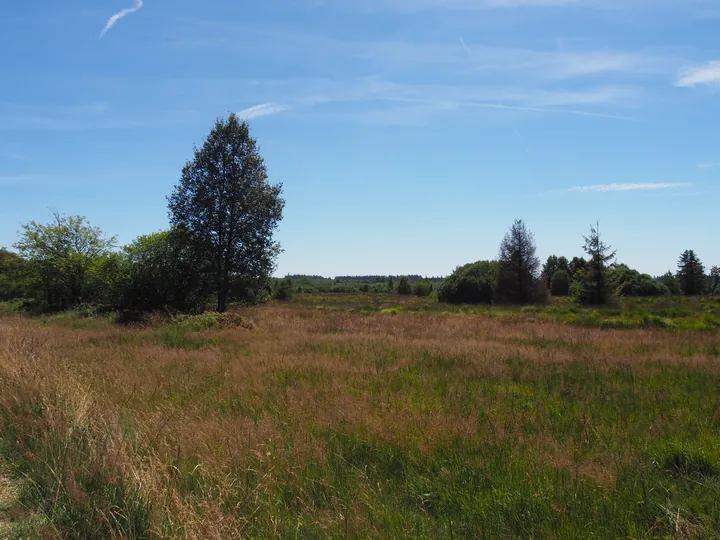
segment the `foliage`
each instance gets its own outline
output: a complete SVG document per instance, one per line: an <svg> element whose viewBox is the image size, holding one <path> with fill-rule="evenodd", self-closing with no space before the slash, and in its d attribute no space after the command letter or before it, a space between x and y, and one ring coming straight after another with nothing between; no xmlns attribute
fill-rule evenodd
<svg viewBox="0 0 720 540"><path fill-rule="evenodd" d="M172 225L188 232L192 248L199 265L197 269L217 296L218 312L227 310L233 277L250 278L249 283L260 283L268 279L274 267L274 261L280 250L279 244L273 240L273 234L281 219L284 201L281 197L282 186L268 183L265 163L258 151L257 142L251 137L248 123L231 114L227 119L218 119L213 129L201 148L195 150L194 159L186 164L179 183L169 198L169 212Z"/></svg>
<svg viewBox="0 0 720 540"><path fill-rule="evenodd" d="M713 266L710 273L710 277L712 278L712 284L710 290L710 294L720 294L720 266Z"/></svg>
<svg viewBox="0 0 720 540"><path fill-rule="evenodd" d="M381 276L377 275L357 276L338 276L334 278L330 278L314 275L313 276L296 274L290 276L297 286L297 290L307 293L335 293L342 294L373 293L378 294L390 292L395 292L395 285L399 276ZM428 277L424 278L418 275L408 275L408 280L413 288L418 281L427 281L436 289L442 282L444 278L436 277Z"/></svg>
<svg viewBox="0 0 720 540"><path fill-rule="evenodd" d="M677 276L682 292L686 295L698 295L703 293L704 283L704 266L693 250L687 250L681 254L678 263L678 272Z"/></svg>
<svg viewBox="0 0 720 540"><path fill-rule="evenodd" d="M567 273L569 280L570 263L566 257L562 256L550 255L542 268L542 274L546 280L547 287L552 289L552 281L556 272L563 271Z"/></svg>
<svg viewBox="0 0 720 540"><path fill-rule="evenodd" d="M494 261L480 261L457 268L454 273L445 280L440 288L438 298L442 302L458 304L464 303L469 304L492 304L494 300L498 274L498 263Z"/></svg>
<svg viewBox="0 0 720 540"><path fill-rule="evenodd" d="M86 301L108 310L116 309L127 305L127 296L130 291L129 277L132 269L124 252L110 252L94 260L88 269L87 278L87 296Z"/></svg>
<svg viewBox="0 0 720 540"><path fill-rule="evenodd" d="M561 269L554 272L550 287L550 291L553 296L563 297L570 295L570 276L568 270Z"/></svg>
<svg viewBox="0 0 720 540"><path fill-rule="evenodd" d="M658 281L664 285L668 290L671 295L678 295L682 293L679 282L677 278L672 272L668 271L667 273L662 276L658 278Z"/></svg>
<svg viewBox="0 0 720 540"><path fill-rule="evenodd" d="M426 297L430 296L433 291L433 286L431 282L426 280L420 280L415 283L413 289L413 295L420 297Z"/></svg>
<svg viewBox="0 0 720 540"><path fill-rule="evenodd" d="M611 290L607 275L608 267L614 260L616 252L611 251L611 247L602 241L599 230L599 224L590 227L590 236L584 237L585 243L584 249L590 258L585 271L576 270L574 279L578 282L578 286L575 290L577 300L584 305L602 305L608 303L611 297Z"/></svg>
<svg viewBox="0 0 720 540"><path fill-rule="evenodd" d="M656 280L647 274L641 274L625 265L620 264L608 271L608 280L615 295L620 296L652 297L667 296L671 294L669 289L662 283Z"/></svg>
<svg viewBox="0 0 720 540"><path fill-rule="evenodd" d="M411 284L406 276L402 276L398 284L397 290L398 294L403 295L412 295L413 291Z"/></svg>
<svg viewBox="0 0 720 540"><path fill-rule="evenodd" d="M130 309L149 310L168 309L182 311L197 311L202 309L209 298L209 294L197 269L199 264L195 258L195 253L190 245L188 235L180 230L175 229L141 236L125 247L124 251L128 266L128 275L126 291L123 307Z"/></svg>
<svg viewBox="0 0 720 540"><path fill-rule="evenodd" d="M23 298L29 294L32 284L32 269L27 261L18 254L0 247L0 301L8 301Z"/></svg>
<svg viewBox="0 0 720 540"><path fill-rule="evenodd" d="M496 294L498 299L504 302L520 304L536 303L544 300L543 291L539 277L540 261L536 255L536 250L533 233L528 230L522 220L516 220L513 224L501 243L499 255L499 270Z"/></svg>
<svg viewBox="0 0 720 540"><path fill-rule="evenodd" d="M88 302L93 300L88 284L88 275L98 260L110 253L116 242L114 237L107 238L98 227L91 226L83 216L65 216L54 212L52 222L48 224L39 224L33 221L23 225L20 239L15 245L22 257L26 259L33 268L33 293L36 301L47 309L68 309L82 302Z"/></svg>
<svg viewBox="0 0 720 540"><path fill-rule="evenodd" d="M573 257L568 266L568 270L570 275L571 281L577 281L576 273L583 272L588 269L588 263L584 258L580 257Z"/></svg>
<svg viewBox="0 0 720 540"><path fill-rule="evenodd" d="M294 288L292 280L289 276L284 279L276 281L273 295L274 299L279 300L292 300L294 293Z"/></svg>

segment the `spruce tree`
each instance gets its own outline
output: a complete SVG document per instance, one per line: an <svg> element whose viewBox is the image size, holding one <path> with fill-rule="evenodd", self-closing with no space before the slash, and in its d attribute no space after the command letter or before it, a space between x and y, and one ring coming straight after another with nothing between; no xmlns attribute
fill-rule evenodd
<svg viewBox="0 0 720 540"><path fill-rule="evenodd" d="M540 279L540 261L536 254L536 248L533 233L528 230L522 220L516 220L513 224L500 245L497 293L499 300L503 302L519 304L527 304L542 301L542 289Z"/></svg>
<svg viewBox="0 0 720 540"><path fill-rule="evenodd" d="M678 272L677 276L682 290L685 295L698 295L703 293L705 276L704 273L704 266L693 250L687 250L681 254L678 263Z"/></svg>
<svg viewBox="0 0 720 540"><path fill-rule="evenodd" d="M610 246L602 241L599 228L599 222L595 226L591 225L589 236L584 237L585 243L583 248L589 257L586 269L578 276L581 281L576 290L579 302L586 305L602 305L608 303L611 297L611 293L608 281L607 271L615 259L616 251L612 251Z"/></svg>

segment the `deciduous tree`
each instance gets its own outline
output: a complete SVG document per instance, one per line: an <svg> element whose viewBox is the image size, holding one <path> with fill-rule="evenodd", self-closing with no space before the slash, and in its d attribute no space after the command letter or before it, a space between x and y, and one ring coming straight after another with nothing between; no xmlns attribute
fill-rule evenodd
<svg viewBox="0 0 720 540"><path fill-rule="evenodd" d="M84 216L66 216L54 212L52 222L48 224L40 224L34 221L23 225L20 240L14 245L21 255L33 265L40 295L37 300L50 309L66 309L84 301L92 301L86 295L87 275L96 260L110 253L116 242L115 237L106 237L98 227L91 226Z"/></svg>
<svg viewBox="0 0 720 540"><path fill-rule="evenodd" d="M188 232L200 265L198 269L207 279L217 297L217 310L222 313L227 309L232 282L236 278L247 278L246 283L267 283L280 248L273 235L281 219L284 206L281 184L269 184L265 163L259 152L257 142L251 135L248 123L231 114L227 119L219 119L201 148L195 148L194 159L185 166L179 183L169 198L169 212L172 226Z"/></svg>

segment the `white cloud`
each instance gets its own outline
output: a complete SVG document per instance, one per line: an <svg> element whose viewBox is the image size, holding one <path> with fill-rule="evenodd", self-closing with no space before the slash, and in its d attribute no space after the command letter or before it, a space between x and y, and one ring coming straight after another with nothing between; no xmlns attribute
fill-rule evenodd
<svg viewBox="0 0 720 540"><path fill-rule="evenodd" d="M703 169L720 168L720 162L707 162L705 163L701 163L697 164L697 167Z"/></svg>
<svg viewBox="0 0 720 540"><path fill-rule="evenodd" d="M703 66L698 66L686 69L680 75L675 83L675 87L688 88L703 85L720 86L720 61L712 61Z"/></svg>
<svg viewBox="0 0 720 540"><path fill-rule="evenodd" d="M254 118L281 113L290 110L292 107L285 105L270 103L264 103L244 110L237 113L238 117L248 120Z"/></svg>
<svg viewBox="0 0 720 540"><path fill-rule="evenodd" d="M499 103L491 103L475 101L455 101L451 100L439 101L434 101L417 99L397 98L386 98L379 100L406 103L417 103L432 106L437 110L450 111L473 108L542 113L555 113L602 118L622 120L633 120L632 117L572 109L516 105L507 105Z"/></svg>
<svg viewBox="0 0 720 540"><path fill-rule="evenodd" d="M143 0L134 0L132 7L123 10L111 16L107 22L100 35L101 39L119 20L128 15L138 11L144 6Z"/></svg>
<svg viewBox="0 0 720 540"><path fill-rule="evenodd" d="M668 189L687 186L689 184L683 183L635 183L617 184L612 184L585 186L581 186L570 188L568 192L617 192L634 191L657 190Z"/></svg>
<svg viewBox="0 0 720 540"><path fill-rule="evenodd" d="M662 74L677 70L679 62L675 58L646 51L632 52L607 50L565 51L474 45L471 56L460 54L455 44L399 41L349 42L327 40L324 55L340 53L352 59L376 63L388 67L398 67L405 69L432 66L449 68L454 70L461 69L461 73L487 75L492 73L495 79L506 77L522 77L543 80L558 80L614 74L629 74L633 75Z"/></svg>

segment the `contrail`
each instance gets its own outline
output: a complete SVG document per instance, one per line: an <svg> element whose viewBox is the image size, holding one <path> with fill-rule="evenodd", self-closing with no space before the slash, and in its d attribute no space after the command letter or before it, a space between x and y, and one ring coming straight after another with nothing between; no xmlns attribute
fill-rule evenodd
<svg viewBox="0 0 720 540"><path fill-rule="evenodd" d="M464 39L461 34L459 37L459 40L461 44L469 55L471 55L471 52Z"/></svg>
<svg viewBox="0 0 720 540"><path fill-rule="evenodd" d="M134 4L133 7L125 9L111 16L106 25L100 35L100 39L121 19L126 16L130 14L138 11L142 8L144 4L143 0L134 0Z"/></svg>

